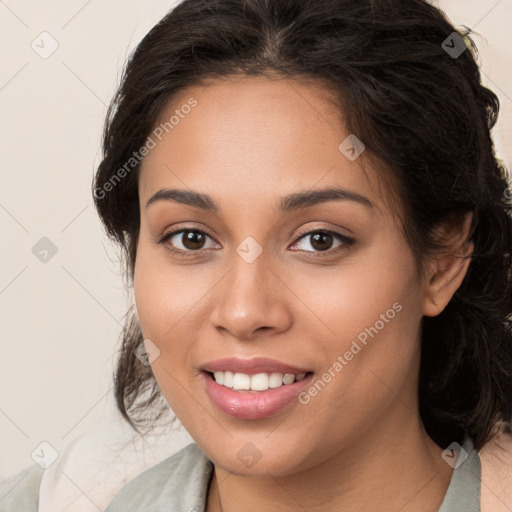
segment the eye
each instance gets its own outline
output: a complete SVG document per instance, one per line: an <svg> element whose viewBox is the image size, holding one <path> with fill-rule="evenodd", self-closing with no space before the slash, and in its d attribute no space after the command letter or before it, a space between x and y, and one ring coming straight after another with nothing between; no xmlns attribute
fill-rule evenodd
<svg viewBox="0 0 512 512"><path fill-rule="evenodd" d="M207 239L214 240L205 232L198 229L179 229L166 234L157 242L164 245L167 241L172 243L165 246L169 251L186 253L195 252L209 247L205 247L205 242Z"/></svg>
<svg viewBox="0 0 512 512"><path fill-rule="evenodd" d="M316 231L311 231L302 235L294 245L296 245L302 241L307 242L304 244L306 248L299 249L308 252L328 253L330 255L338 253L340 250L344 250L349 246L354 244L355 240L340 233L330 230L314 230ZM336 248L332 249L332 246L337 240L339 244ZM308 246L313 249L307 249Z"/></svg>
<svg viewBox="0 0 512 512"><path fill-rule="evenodd" d="M213 238L204 231L199 229L185 228L181 228L167 233L156 243L164 245L167 250L173 253L178 253L185 256L192 256L204 249L214 249L217 244L213 240ZM330 230L318 230L310 231L301 235L292 247L300 245L301 241L307 242L304 247L298 250L315 253L319 257L332 255L344 250L355 243L355 240L340 233ZM208 239L214 242L209 248L206 244ZM338 244L333 250L332 246L337 240ZM308 245L311 249L307 248Z"/></svg>

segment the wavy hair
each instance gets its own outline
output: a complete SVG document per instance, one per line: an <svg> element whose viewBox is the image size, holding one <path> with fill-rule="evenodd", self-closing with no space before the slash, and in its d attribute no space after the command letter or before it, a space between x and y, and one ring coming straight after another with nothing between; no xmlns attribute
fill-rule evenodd
<svg viewBox="0 0 512 512"><path fill-rule="evenodd" d="M421 359L418 391L421 418L430 437L442 447L470 435L477 450L491 438L499 422L510 424L512 413L512 276L511 267L512 229L510 191L506 170L496 156L490 132L498 117L499 98L481 83L477 51L468 29L455 29L440 10L423 0L184 0L168 13L143 39L130 56L122 74L121 83L109 107L103 135L103 155L92 184L95 205L109 237L120 246L130 284L133 277L139 231L138 163L119 180L119 171L148 138L164 108L177 92L208 79L277 74L290 79L316 80L337 93L346 126L364 142L368 154L390 172L404 208L403 232L419 264L443 250L444 242L436 235L438 227L473 212L469 238L474 244L472 260L463 282L441 315L422 318ZM133 351L144 340L133 308L127 313L114 380L118 410L136 431L145 420L143 413L153 409L161 394L150 367L140 364ZM459 49L458 56L448 49Z"/></svg>

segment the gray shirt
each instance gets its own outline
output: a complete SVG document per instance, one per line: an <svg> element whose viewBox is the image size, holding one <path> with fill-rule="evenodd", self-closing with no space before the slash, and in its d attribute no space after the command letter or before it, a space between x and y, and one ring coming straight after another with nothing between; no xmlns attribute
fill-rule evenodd
<svg viewBox="0 0 512 512"><path fill-rule="evenodd" d="M214 468L213 464L205 455L196 443L192 443L165 460L143 472L123 487L110 503L105 512L204 512L210 483ZM455 466L447 492L438 512L480 512L481 465L478 453L473 447L472 441L468 437L462 446L469 455L465 461ZM43 472L37 465L15 475L0 484L0 512L37 512L39 487Z"/></svg>

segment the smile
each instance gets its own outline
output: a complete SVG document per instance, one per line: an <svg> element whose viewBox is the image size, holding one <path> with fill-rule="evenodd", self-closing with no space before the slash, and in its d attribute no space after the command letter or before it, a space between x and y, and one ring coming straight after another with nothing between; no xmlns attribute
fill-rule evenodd
<svg viewBox="0 0 512 512"><path fill-rule="evenodd" d="M278 388L285 385L289 385L302 380L306 375L305 371L298 374L287 373L283 374L278 372L268 373L259 373L251 375L239 372L234 373L230 371L217 371L213 373L214 380L221 385L236 390L267 391L265 390Z"/></svg>

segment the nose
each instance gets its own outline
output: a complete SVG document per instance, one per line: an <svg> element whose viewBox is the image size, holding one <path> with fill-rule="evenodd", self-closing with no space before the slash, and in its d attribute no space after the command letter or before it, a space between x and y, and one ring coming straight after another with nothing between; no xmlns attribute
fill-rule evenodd
<svg viewBox="0 0 512 512"><path fill-rule="evenodd" d="M293 295L285 285L283 277L279 275L279 270L270 268L267 260L262 255L250 264L236 255L231 269L224 277L216 288L215 304L210 318L211 322L217 330L229 333L238 340L252 340L260 336L274 335L285 331L292 325L292 313L288 302Z"/></svg>

